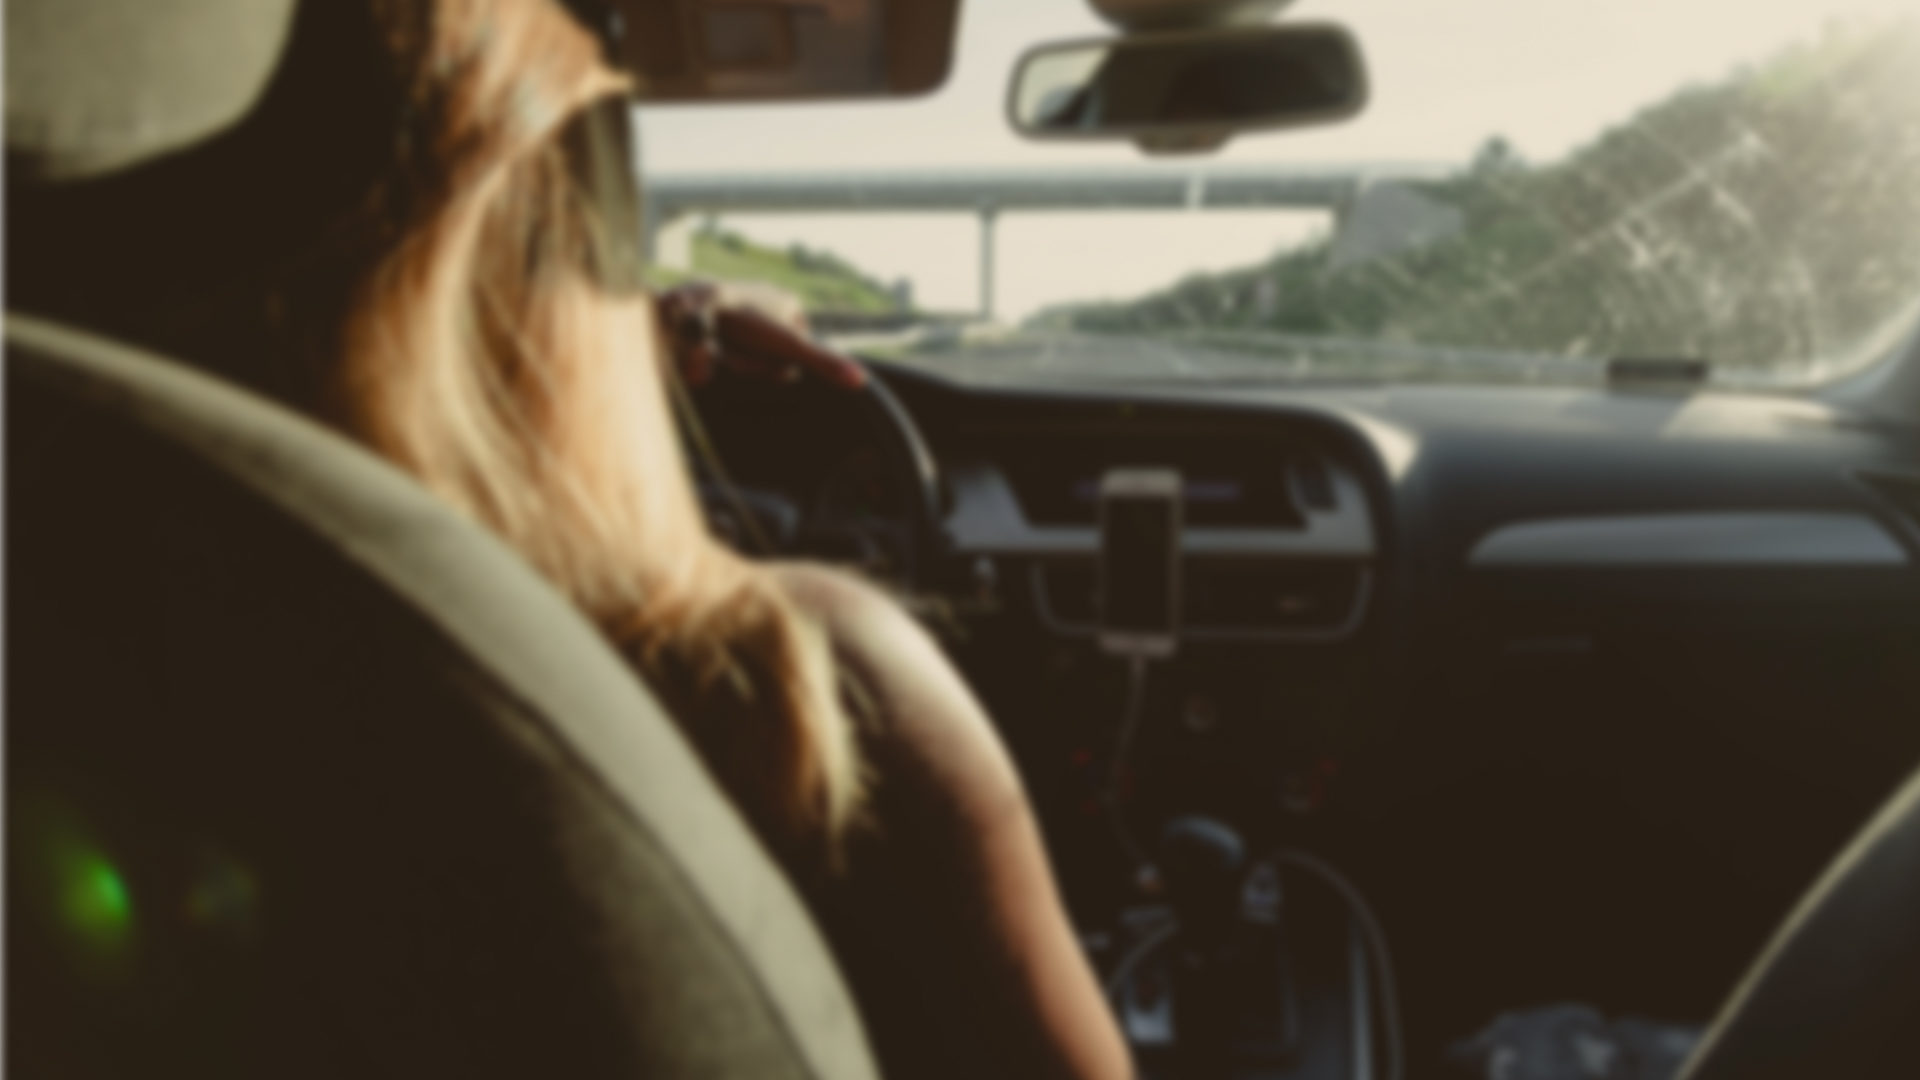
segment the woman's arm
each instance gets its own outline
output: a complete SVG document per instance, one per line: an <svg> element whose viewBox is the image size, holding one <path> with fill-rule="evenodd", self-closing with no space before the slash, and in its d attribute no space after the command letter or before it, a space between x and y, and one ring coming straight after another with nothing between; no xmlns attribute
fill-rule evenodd
<svg viewBox="0 0 1920 1080"><path fill-rule="evenodd" d="M819 567L787 566L778 572L797 604L827 627L839 662L868 697L875 729L865 743L875 774L875 830L854 845L847 874L821 904L829 934L850 976L889 1075L1046 1076L1120 1079L1132 1075L1129 1053L1061 904L1040 835L1017 772L984 711L927 633L891 599L849 575Z"/></svg>

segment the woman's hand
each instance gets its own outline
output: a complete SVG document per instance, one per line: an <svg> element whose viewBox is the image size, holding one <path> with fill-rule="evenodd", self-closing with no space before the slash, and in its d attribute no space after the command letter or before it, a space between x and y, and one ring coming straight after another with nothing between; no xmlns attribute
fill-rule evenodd
<svg viewBox="0 0 1920 1080"><path fill-rule="evenodd" d="M702 386L721 368L778 381L795 381L811 374L843 389L857 389L865 385L869 373L856 360L820 345L810 337L804 309L796 296L774 287L754 284L695 282L661 292L656 297L656 311L677 369L688 386Z"/></svg>

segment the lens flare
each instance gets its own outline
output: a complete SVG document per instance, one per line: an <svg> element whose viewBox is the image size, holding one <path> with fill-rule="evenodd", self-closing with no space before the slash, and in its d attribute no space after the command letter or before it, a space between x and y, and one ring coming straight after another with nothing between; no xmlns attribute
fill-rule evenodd
<svg viewBox="0 0 1920 1080"><path fill-rule="evenodd" d="M34 785L19 793L9 820L9 875L21 885L20 899L44 929L44 943L64 955L77 971L115 980L131 971L137 949L137 916L135 895L126 866L116 860L91 819L66 793Z"/></svg>
<svg viewBox="0 0 1920 1080"><path fill-rule="evenodd" d="M119 952L128 942L133 932L133 905L124 877L112 863L99 852L76 846L63 845L58 857L60 882L59 889L61 918L67 929L90 949L100 952Z"/></svg>

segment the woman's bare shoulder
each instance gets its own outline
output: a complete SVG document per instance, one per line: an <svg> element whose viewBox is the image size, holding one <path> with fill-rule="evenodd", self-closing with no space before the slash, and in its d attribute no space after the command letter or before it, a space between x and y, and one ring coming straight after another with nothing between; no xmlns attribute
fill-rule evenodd
<svg viewBox="0 0 1920 1080"><path fill-rule="evenodd" d="M912 620L903 607L878 586L850 571L822 563L800 562L769 563L769 569L789 597L802 612L825 627L838 644L841 635L862 639L870 634L897 631Z"/></svg>
<svg viewBox="0 0 1920 1080"><path fill-rule="evenodd" d="M795 604L826 631L837 661L867 701L882 766L908 770L980 811L1012 799L1024 802L1013 765L984 710L931 635L906 609L880 588L848 572L816 564L778 564L773 572Z"/></svg>
<svg viewBox="0 0 1920 1080"><path fill-rule="evenodd" d="M849 571L822 563L774 563L771 571L800 612L825 630L841 663L852 665L858 673L883 683L932 677L941 682L952 682L955 689L971 698L932 636L904 606L881 587ZM871 689L887 689L878 684Z"/></svg>
<svg viewBox="0 0 1920 1080"><path fill-rule="evenodd" d="M883 895L875 920L860 924L865 935L903 909L909 912L916 967L926 981L910 998L951 1002L950 1016L967 1018L965 1045L981 1066L965 1070L983 1075L1126 1076L1128 1054L1058 898L1039 830L1011 760L990 720L934 639L905 608L874 586L846 573L818 566L783 566L776 573L798 607L826 628L842 667L871 694L878 733L870 759L877 769L880 857L895 869L887 879L910 891Z"/></svg>

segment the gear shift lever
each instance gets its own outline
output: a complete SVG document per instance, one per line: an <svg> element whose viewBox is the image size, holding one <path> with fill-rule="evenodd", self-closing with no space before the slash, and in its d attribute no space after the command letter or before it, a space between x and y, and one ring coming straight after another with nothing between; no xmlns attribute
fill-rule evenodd
<svg viewBox="0 0 1920 1080"><path fill-rule="evenodd" d="M1177 817L1160 830L1160 873L1167 884L1167 896L1181 922L1181 936L1189 949L1214 949L1228 940L1240 910L1240 874L1246 870L1246 846L1232 826L1206 817Z"/></svg>
<svg viewBox="0 0 1920 1080"><path fill-rule="evenodd" d="M1184 816L1168 822L1161 834L1159 867L1181 927L1183 941L1189 950L1215 951L1229 938L1239 916L1240 895L1245 859L1245 845L1238 833L1220 821L1200 816Z"/></svg>
<svg viewBox="0 0 1920 1080"><path fill-rule="evenodd" d="M1234 999L1236 954L1231 946L1239 923L1246 846L1237 832L1225 824L1206 817L1186 816L1168 822L1161 834L1160 869L1179 922L1179 956L1173 995L1175 1035L1184 1075L1200 1080L1227 1075L1238 1004Z"/></svg>

